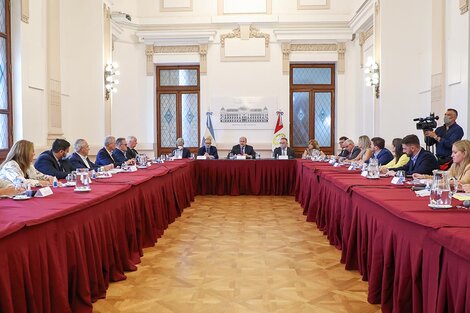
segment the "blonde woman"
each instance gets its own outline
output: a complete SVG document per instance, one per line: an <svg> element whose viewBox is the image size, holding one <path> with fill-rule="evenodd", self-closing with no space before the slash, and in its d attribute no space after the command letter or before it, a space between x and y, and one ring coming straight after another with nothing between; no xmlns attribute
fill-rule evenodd
<svg viewBox="0 0 470 313"><path fill-rule="evenodd" d="M315 139L310 139L308 143L308 145L304 152L303 151L302 159L306 159L312 157L316 150L317 151L319 152L321 156L322 156L326 155L320 150L320 147L318 141Z"/></svg>
<svg viewBox="0 0 470 313"><path fill-rule="evenodd" d="M407 154L403 152L402 142L402 138L394 138L392 141L392 152L394 155L394 159L380 168L381 173L385 174L388 170L390 168L396 168L401 167L405 165L409 162L409 158Z"/></svg>
<svg viewBox="0 0 470 313"><path fill-rule="evenodd" d="M449 170L450 177L454 177L463 185L470 184L470 140L461 140L454 143L452 147L452 157L453 163ZM432 176L426 175L417 174L413 174L413 178L417 179L428 178L432 178Z"/></svg>
<svg viewBox="0 0 470 313"><path fill-rule="evenodd" d="M358 155L353 161L359 162L363 163L369 160L373 154L371 147L371 142L370 138L366 135L362 135L364 136L360 136L358 142L358 146L361 150L361 151Z"/></svg>
<svg viewBox="0 0 470 313"><path fill-rule="evenodd" d="M32 142L25 140L18 140L10 150L4 162L0 166L0 179L6 180L13 184L19 179L24 184L29 184L33 186L47 186L52 183L53 177L42 173L36 170L32 164L34 157L34 147Z"/></svg>

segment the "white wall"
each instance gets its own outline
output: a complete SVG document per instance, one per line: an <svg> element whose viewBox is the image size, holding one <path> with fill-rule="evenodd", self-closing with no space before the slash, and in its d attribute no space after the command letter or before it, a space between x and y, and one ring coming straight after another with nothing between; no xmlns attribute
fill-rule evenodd
<svg viewBox="0 0 470 313"><path fill-rule="evenodd" d="M468 69L469 71L469 13L460 15L459 2L456 0L446 1L446 74L446 107L457 109L459 113L458 122L464 129L464 138L469 138L469 96ZM443 114L443 111L438 114Z"/></svg>
<svg viewBox="0 0 470 313"><path fill-rule="evenodd" d="M381 1L381 92L379 104L380 105L379 130L379 134L373 134L383 137L388 143L395 137L401 137L414 133L421 137L420 132L415 129L415 123L412 118L427 116L430 111L430 92L423 92L423 89L430 90L430 80L431 58L426 56L431 52L431 6L429 0L417 0L413 1L403 0L395 0L393 1ZM423 82L429 82L427 86L423 87Z"/></svg>

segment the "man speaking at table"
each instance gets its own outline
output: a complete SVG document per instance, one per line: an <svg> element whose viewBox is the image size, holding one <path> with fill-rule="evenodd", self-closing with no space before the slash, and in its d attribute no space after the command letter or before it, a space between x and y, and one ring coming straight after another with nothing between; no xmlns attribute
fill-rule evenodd
<svg viewBox="0 0 470 313"><path fill-rule="evenodd" d="M55 139L52 145L52 149L43 152L39 156L34 165L36 169L42 173L62 179L66 177L72 170L72 167L66 156L69 151L70 146L69 142L63 139Z"/></svg>
<svg viewBox="0 0 470 313"><path fill-rule="evenodd" d="M293 149L289 147L288 146L288 142L287 138L284 137L280 139L280 146L276 148L275 148L273 153L275 158L279 158L279 156L288 156L289 159L294 159L295 157L295 153Z"/></svg>
<svg viewBox="0 0 470 313"><path fill-rule="evenodd" d="M247 141L246 137L240 137L239 140L239 145L236 145L232 147L232 149L229 154L246 156L247 159L255 159L256 155L256 153L251 145L247 145Z"/></svg>

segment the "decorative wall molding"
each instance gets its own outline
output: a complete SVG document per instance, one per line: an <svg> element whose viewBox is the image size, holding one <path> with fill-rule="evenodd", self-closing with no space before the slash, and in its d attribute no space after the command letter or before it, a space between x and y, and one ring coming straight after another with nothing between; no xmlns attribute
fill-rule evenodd
<svg viewBox="0 0 470 313"><path fill-rule="evenodd" d="M242 25L229 33L220 35L220 45L221 61L269 61L270 57L270 35L262 32L252 25ZM264 39L264 50L262 54L258 52L259 53L255 55L251 55L248 53L245 55L231 55L226 53L226 46L227 40L236 39L243 41L248 41L253 38ZM255 49L260 50L259 42L253 44L252 48L258 45Z"/></svg>
<svg viewBox="0 0 470 313"><path fill-rule="evenodd" d="M243 11L244 10L241 10L237 12L227 12L224 2L229 0L218 0L217 5L218 15L227 15L244 14L242 15L249 14L264 14L271 15L272 13L272 0L249 0L253 2L257 2L254 6L252 2L252 7L256 7L256 4L260 4L264 3L264 10L252 10L248 9ZM239 0L230 0L233 1L241 1ZM247 2L246 0L242 0L243 2Z"/></svg>
<svg viewBox="0 0 470 313"><path fill-rule="evenodd" d="M168 0L160 0L160 12L176 12L193 11L193 0L186 0L187 2L188 3L184 6L178 5L172 6L167 4L166 2L171 2Z"/></svg>
<svg viewBox="0 0 470 313"><path fill-rule="evenodd" d="M346 46L345 42L340 42L336 44L296 44L282 43L281 47L283 56L283 74L289 74L289 58L291 52L337 52L338 54L337 68L339 74L345 74L345 58Z"/></svg>
<svg viewBox="0 0 470 313"><path fill-rule="evenodd" d="M21 20L25 23L29 23L29 0L21 0Z"/></svg>
<svg viewBox="0 0 470 313"><path fill-rule="evenodd" d="M257 28L251 25L250 24L249 31L249 38L265 38L265 47L268 48L269 46L270 35L265 33L260 32ZM225 39L228 38L241 38L241 31L239 26L238 28L234 29L231 33L225 34L220 35L220 40L221 48L225 48Z"/></svg>
<svg viewBox="0 0 470 313"><path fill-rule="evenodd" d="M200 74L207 74L207 56L208 44L200 44L202 45L178 46L160 46L146 45L146 51L145 49L146 59L146 68L147 76L154 76L154 64L153 60L154 54L179 54L198 53L200 57Z"/></svg>
<svg viewBox="0 0 470 313"><path fill-rule="evenodd" d="M363 68L364 58L364 44L374 33L374 27L372 26L367 30L359 34L360 55L360 64L361 68Z"/></svg>
<svg viewBox="0 0 470 313"><path fill-rule="evenodd" d="M297 9L300 10L325 10L330 8L330 0L326 0L322 1L325 3L321 4L305 4L305 2L301 0L297 0Z"/></svg>
<svg viewBox="0 0 470 313"><path fill-rule="evenodd" d="M213 41L216 34L216 30L211 30L179 29L169 29L167 30L141 31L136 32L136 36L137 36L140 42L144 42L146 45L165 46L175 46L179 45L183 46L194 45L206 44Z"/></svg>
<svg viewBox="0 0 470 313"><path fill-rule="evenodd" d="M469 0L460 0L460 12L462 15L466 13L467 11L468 13L469 7Z"/></svg>

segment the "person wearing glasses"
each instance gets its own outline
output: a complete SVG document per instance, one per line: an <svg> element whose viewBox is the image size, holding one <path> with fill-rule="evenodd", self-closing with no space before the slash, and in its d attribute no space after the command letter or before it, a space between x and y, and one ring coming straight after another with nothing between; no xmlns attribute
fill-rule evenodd
<svg viewBox="0 0 470 313"><path fill-rule="evenodd" d="M127 165L131 165L135 163L135 159L134 159L128 155L128 151L127 142L125 138L120 137L116 139L116 141L115 148L112 153L112 156L117 163L120 164L126 163Z"/></svg>

